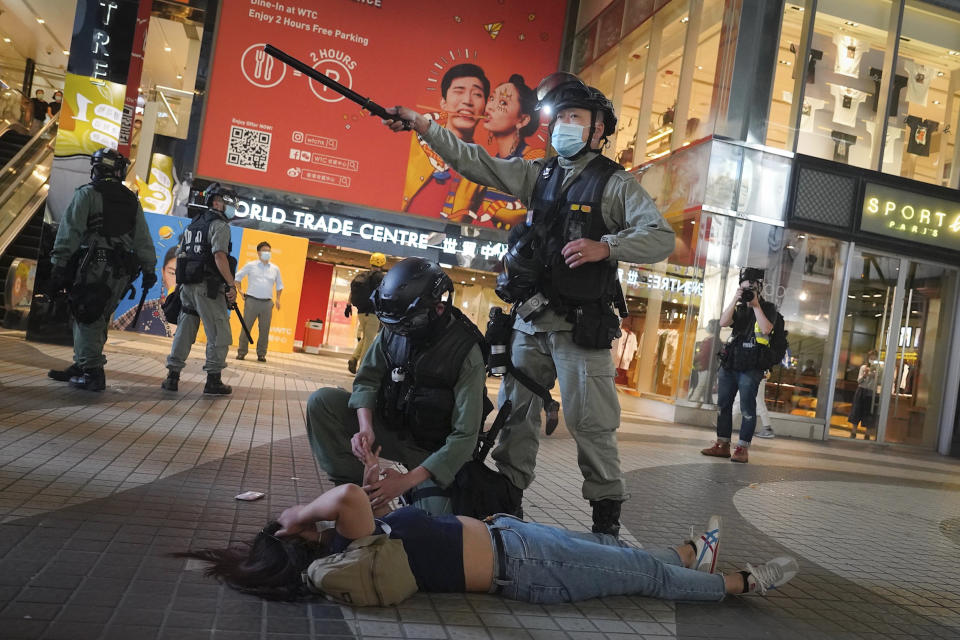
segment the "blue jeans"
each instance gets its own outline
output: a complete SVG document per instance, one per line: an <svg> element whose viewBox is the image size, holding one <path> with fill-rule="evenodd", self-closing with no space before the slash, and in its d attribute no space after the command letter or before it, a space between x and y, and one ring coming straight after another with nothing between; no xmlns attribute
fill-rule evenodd
<svg viewBox="0 0 960 640"><path fill-rule="evenodd" d="M684 568L676 551L672 549L646 550L635 548L610 535L575 532L546 525L526 522L508 515L496 515L488 525L491 529L497 529L503 543L506 567L495 566L494 589L506 598L540 604L571 602L614 595L638 595L673 600L719 601L725 597L725 582L723 576Z"/></svg>
<svg viewBox="0 0 960 640"><path fill-rule="evenodd" d="M730 438L732 434L732 409L734 400L738 392L740 397L741 421L739 436L743 442L750 443L755 431L757 419L756 411L757 393L759 385L765 373L761 370L734 371L722 366L718 373L718 398L719 414L717 420L717 438Z"/></svg>

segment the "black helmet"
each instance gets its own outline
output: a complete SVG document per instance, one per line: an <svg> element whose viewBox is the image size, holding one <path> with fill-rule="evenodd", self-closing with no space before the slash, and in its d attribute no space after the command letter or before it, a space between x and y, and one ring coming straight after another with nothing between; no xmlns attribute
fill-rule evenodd
<svg viewBox="0 0 960 640"><path fill-rule="evenodd" d="M453 293L453 283L447 274L435 263L422 258L412 257L401 261L391 268L371 296L376 315L383 325L398 334L415 336L423 334L437 317L436 305L442 300L444 293Z"/></svg>
<svg viewBox="0 0 960 640"><path fill-rule="evenodd" d="M212 206L214 198L218 196L222 198L225 204L235 205L237 200L235 192L231 189L225 187L218 182L211 182L201 193L201 197L204 204L208 207Z"/></svg>
<svg viewBox="0 0 960 640"><path fill-rule="evenodd" d="M121 180L126 177L126 169L128 165L128 161L124 156L114 149L104 147L97 150L91 156L91 179L95 181L110 178L116 178Z"/></svg>
<svg viewBox="0 0 960 640"><path fill-rule="evenodd" d="M751 267L747 267L740 270L739 282L750 281L756 281L763 282L765 274L765 270L763 269Z"/></svg>
<svg viewBox="0 0 960 640"><path fill-rule="evenodd" d="M527 230L527 233L515 241L510 243L510 247L501 260L502 270L497 277L497 284L495 292L504 302L513 303L523 301L534 291L544 270L544 263L536 246L538 241L534 233Z"/></svg>
<svg viewBox="0 0 960 640"><path fill-rule="evenodd" d="M595 119L597 111L602 113L604 128L602 137L606 138L615 132L617 120L612 102L598 89L586 85L574 75L566 72L556 72L545 77L537 87L537 110L547 108L552 120L560 110L568 108L581 108L589 110Z"/></svg>

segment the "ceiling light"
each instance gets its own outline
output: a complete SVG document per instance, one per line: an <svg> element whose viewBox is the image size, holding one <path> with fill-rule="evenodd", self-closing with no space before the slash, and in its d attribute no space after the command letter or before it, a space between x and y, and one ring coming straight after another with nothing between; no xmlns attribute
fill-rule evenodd
<svg viewBox="0 0 960 640"><path fill-rule="evenodd" d="M955 56L960 56L960 52L952 50L948 50L948 55Z"/></svg>
<svg viewBox="0 0 960 640"><path fill-rule="evenodd" d="M941 103L941 101L937 100L933 100L933 104L936 105L942 104Z"/></svg>
<svg viewBox="0 0 960 640"><path fill-rule="evenodd" d="M182 74L178 73L176 77L179 80L183 78Z"/></svg>
<svg viewBox="0 0 960 640"><path fill-rule="evenodd" d="M65 55L69 55L70 51L65 49L61 52Z"/></svg>
<svg viewBox="0 0 960 640"><path fill-rule="evenodd" d="M44 24L45 22L45 20L39 17L37 17L36 20L39 24Z"/></svg>
<svg viewBox="0 0 960 640"><path fill-rule="evenodd" d="M791 66L792 63L790 61L786 60L778 60L779 64L782 64L787 66Z"/></svg>
<svg viewBox="0 0 960 640"><path fill-rule="evenodd" d="M168 45L167 44L164 48L164 51L167 52L171 52L172 50L172 48Z"/></svg>
<svg viewBox="0 0 960 640"><path fill-rule="evenodd" d="M4 37L3 40L6 43L10 43L11 41L12 40L8 37Z"/></svg>
<svg viewBox="0 0 960 640"><path fill-rule="evenodd" d="M856 27L860 26L858 23L850 21L844 21L844 25L845 24L852 27Z"/></svg>
<svg viewBox="0 0 960 640"><path fill-rule="evenodd" d="M808 299L808 295L806 291L802 290L799 295L798 297L800 301L805 301Z"/></svg>
<svg viewBox="0 0 960 640"><path fill-rule="evenodd" d="M703 70L703 66L699 65L698 65L695 67L699 70Z"/></svg>
<svg viewBox="0 0 960 640"><path fill-rule="evenodd" d="M938 71L936 75L938 76L936 77L942 77L944 76L944 72L942 71Z"/></svg>

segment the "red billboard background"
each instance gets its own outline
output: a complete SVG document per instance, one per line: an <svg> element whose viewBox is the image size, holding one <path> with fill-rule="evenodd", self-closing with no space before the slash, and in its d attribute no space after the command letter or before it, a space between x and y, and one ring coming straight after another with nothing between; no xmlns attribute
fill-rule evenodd
<svg viewBox="0 0 960 640"><path fill-rule="evenodd" d="M469 191L455 173L451 183L439 159L426 157L414 133L393 134L356 105L264 54L263 46L268 43L306 62L343 84L385 106L403 104L424 113L433 113L442 125L449 120L441 110L441 80L448 69L463 62L478 65L489 79L492 94L514 74L519 73L533 89L541 78L557 68L566 3L551 0L329 0L234 0L222 3L197 172L204 177L393 210L497 226L497 220L475 215L479 209L490 210L490 200L503 196L481 190ZM440 191L449 192L445 210L434 207L408 207L420 183L430 183L434 175L440 185L429 199L432 204ZM535 158L545 146L545 126L526 137L522 155ZM495 155L502 147L480 119L473 138Z"/></svg>

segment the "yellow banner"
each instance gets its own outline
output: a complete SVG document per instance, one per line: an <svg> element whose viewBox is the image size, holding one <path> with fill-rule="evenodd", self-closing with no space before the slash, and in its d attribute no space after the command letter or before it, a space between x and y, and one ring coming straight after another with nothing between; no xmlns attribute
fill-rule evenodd
<svg viewBox="0 0 960 640"><path fill-rule="evenodd" d="M102 147L117 148L122 113L126 88L125 84L119 84L68 73L65 78L64 89L58 134L56 139L55 156L60 157L80 155L90 155Z"/></svg>
<svg viewBox="0 0 960 640"><path fill-rule="evenodd" d="M137 177L138 194L142 207L145 212L164 214L171 214L173 207L173 159L169 156L158 153L153 153L151 161L149 184Z"/></svg>

